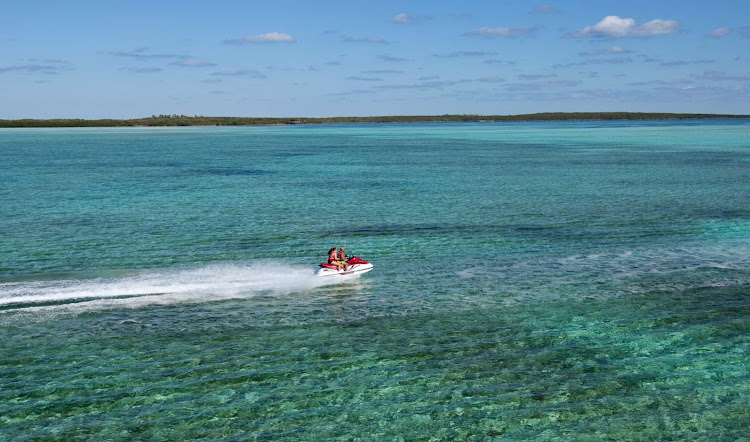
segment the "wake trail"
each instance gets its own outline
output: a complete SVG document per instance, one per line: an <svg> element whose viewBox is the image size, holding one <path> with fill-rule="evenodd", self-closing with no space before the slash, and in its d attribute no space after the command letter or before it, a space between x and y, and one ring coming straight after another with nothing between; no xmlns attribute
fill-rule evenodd
<svg viewBox="0 0 750 442"><path fill-rule="evenodd" d="M92 307L122 307L131 308L151 304L196 303L236 298L250 298L260 296L272 296L305 291L332 283L324 278L315 277L311 268L269 262L261 264L235 265L211 265L194 269L144 271L118 278L76 279L45 281L26 281L0 284L0 314L20 310L61 309L88 304Z"/></svg>

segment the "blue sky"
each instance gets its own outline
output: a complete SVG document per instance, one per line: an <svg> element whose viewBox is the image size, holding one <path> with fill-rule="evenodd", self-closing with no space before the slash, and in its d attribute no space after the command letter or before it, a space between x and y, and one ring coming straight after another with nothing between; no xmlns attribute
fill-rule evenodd
<svg viewBox="0 0 750 442"><path fill-rule="evenodd" d="M294 117L368 115L505 114L558 111L629 111L750 113L750 1L592 0L550 1L274 1L29 1L4 3L0 17L0 118L133 118L161 114Z"/></svg>

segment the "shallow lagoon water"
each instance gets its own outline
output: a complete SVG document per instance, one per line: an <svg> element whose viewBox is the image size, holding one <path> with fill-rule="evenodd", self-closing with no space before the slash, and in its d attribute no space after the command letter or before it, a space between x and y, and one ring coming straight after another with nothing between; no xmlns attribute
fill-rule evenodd
<svg viewBox="0 0 750 442"><path fill-rule="evenodd" d="M701 121L366 125L220 128L48 129L0 130L0 205L0 321L1 347L0 434L4 439L356 439L512 440L688 439L733 440L744 437L750 418L750 205L750 122L712 119ZM375 271L343 284L322 284L311 272L334 244L375 263Z"/></svg>

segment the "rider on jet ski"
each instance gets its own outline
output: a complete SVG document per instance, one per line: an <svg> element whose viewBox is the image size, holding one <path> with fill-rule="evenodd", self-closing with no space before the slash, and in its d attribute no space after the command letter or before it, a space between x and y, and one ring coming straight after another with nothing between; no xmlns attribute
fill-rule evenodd
<svg viewBox="0 0 750 442"><path fill-rule="evenodd" d="M338 253L338 260L340 261L344 261L344 262L348 261L350 257L349 256L345 254L345 250L344 247L341 247L339 252Z"/></svg>
<svg viewBox="0 0 750 442"><path fill-rule="evenodd" d="M348 270L348 266L346 264L346 257L343 246L338 254L335 246L329 250L328 255L328 263L331 264L336 265L338 270Z"/></svg>

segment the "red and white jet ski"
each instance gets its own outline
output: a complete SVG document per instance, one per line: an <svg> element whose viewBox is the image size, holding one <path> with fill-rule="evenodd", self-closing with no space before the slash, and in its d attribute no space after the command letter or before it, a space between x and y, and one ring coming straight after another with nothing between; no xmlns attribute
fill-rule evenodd
<svg viewBox="0 0 750 442"><path fill-rule="evenodd" d="M338 270L337 266L333 264L323 263L320 264L320 268L315 272L315 276L330 277L356 275L362 274L370 271L374 268L372 264L355 256L346 261L346 269Z"/></svg>

